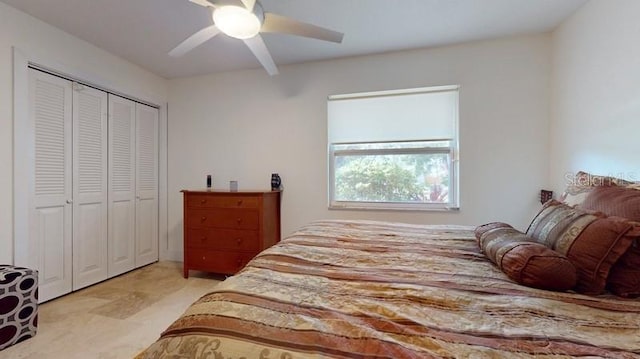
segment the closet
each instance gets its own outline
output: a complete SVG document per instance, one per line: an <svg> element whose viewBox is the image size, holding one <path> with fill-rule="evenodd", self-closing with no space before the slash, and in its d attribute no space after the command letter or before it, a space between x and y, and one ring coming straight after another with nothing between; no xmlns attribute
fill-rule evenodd
<svg viewBox="0 0 640 359"><path fill-rule="evenodd" d="M32 138L28 138L30 151L23 156L33 170L25 180L29 183L28 239L16 240L16 246L28 246L28 250L18 251L38 258L15 258L15 264L35 263L39 274L39 295L42 302L101 281L158 260L158 109L153 107L35 69L29 68L29 125Z"/></svg>

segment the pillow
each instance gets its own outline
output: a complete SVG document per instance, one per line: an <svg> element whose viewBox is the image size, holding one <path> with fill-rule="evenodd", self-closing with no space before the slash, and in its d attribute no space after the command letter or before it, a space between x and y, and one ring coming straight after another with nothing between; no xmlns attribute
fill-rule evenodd
<svg viewBox="0 0 640 359"><path fill-rule="evenodd" d="M640 297L640 246L636 239L633 244L614 266L611 269L610 274L607 280L607 288L614 294L622 297L631 298Z"/></svg>
<svg viewBox="0 0 640 359"><path fill-rule="evenodd" d="M501 228L513 228L512 226L506 223L500 222L492 222L482 225L481 225L475 228L474 233L479 245L480 249L482 249L482 246L480 242L481 238L485 233L494 229Z"/></svg>
<svg viewBox="0 0 640 359"><path fill-rule="evenodd" d="M578 277L576 291L585 294L599 294L604 291L607 278L612 267L631 245L633 240L640 236L640 226L623 218L615 217L607 217L601 213L590 212L569 206L554 200L546 203L531 223L526 233L540 243L566 256L577 269Z"/></svg>
<svg viewBox="0 0 640 359"><path fill-rule="evenodd" d="M536 288L562 291L570 289L575 286L577 278L576 269L566 257L536 242L531 238L504 223L490 223L476 228L475 232L481 251L511 279L523 285Z"/></svg>
<svg viewBox="0 0 640 359"><path fill-rule="evenodd" d="M640 190L629 185L623 187L601 187L593 189L579 208L600 211L608 215L623 217L633 221L640 222ZM633 244L611 269L607 282L607 288L613 293L619 296L626 297L636 297L640 296L640 244L637 239Z"/></svg>
<svg viewBox="0 0 640 359"><path fill-rule="evenodd" d="M560 201L571 206L578 205L582 203L593 189L599 187L609 187L621 185L627 185L633 183L615 177L607 176L595 175L582 171L578 171L568 184L564 192L560 197Z"/></svg>
<svg viewBox="0 0 640 359"><path fill-rule="evenodd" d="M579 207L583 209L602 212L609 216L616 216L626 218L632 221L640 222L640 190L632 187L622 186L616 186L612 187L595 187L586 197Z"/></svg>

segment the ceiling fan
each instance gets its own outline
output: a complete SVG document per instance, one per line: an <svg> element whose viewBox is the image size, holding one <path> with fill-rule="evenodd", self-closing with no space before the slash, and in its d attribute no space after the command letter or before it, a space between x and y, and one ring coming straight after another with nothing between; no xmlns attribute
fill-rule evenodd
<svg viewBox="0 0 640 359"><path fill-rule="evenodd" d="M299 21L280 15L263 11L261 3L257 0L188 0L196 4L209 8L212 13L213 25L204 28L193 34L169 52L170 56L179 57L221 33L242 40L248 47L269 74L274 75L278 74L278 70L262 38L259 33L282 33L311 38L338 43L342 42L343 37L342 33Z"/></svg>

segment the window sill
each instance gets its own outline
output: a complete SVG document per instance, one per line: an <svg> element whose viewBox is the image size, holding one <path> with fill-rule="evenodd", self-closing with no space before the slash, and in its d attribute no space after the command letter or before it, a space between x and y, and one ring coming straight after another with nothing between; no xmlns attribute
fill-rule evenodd
<svg viewBox="0 0 640 359"><path fill-rule="evenodd" d="M407 205L395 205L386 203L374 204L376 205L370 204L363 205L355 204L330 204L328 207L329 210L341 210L364 211L387 211L410 212L459 212L461 208L457 207L431 206Z"/></svg>

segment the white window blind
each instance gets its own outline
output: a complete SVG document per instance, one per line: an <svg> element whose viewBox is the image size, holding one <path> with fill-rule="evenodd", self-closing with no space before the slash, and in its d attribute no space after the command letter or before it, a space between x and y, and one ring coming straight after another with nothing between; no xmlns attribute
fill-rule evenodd
<svg viewBox="0 0 640 359"><path fill-rule="evenodd" d="M435 87L393 91L386 91L330 96L328 103L328 143L347 143L455 139L457 131L458 103L458 86L442 86Z"/></svg>

